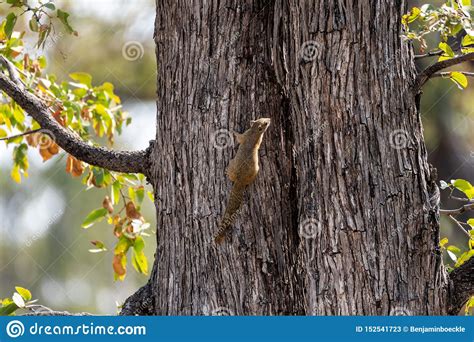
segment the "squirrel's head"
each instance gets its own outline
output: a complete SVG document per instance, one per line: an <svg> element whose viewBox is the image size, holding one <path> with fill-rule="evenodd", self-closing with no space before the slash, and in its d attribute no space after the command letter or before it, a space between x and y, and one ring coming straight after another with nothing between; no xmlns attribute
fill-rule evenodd
<svg viewBox="0 0 474 342"><path fill-rule="evenodd" d="M251 122L251 128L253 131L258 132L262 134L264 133L270 124L271 120L270 118L259 118L261 119L253 120Z"/></svg>

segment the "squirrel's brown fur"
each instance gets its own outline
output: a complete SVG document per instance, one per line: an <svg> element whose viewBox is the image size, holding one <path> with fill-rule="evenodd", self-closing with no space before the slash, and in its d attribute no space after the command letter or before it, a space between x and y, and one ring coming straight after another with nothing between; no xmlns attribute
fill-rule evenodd
<svg viewBox="0 0 474 342"><path fill-rule="evenodd" d="M236 215L242 203L244 192L247 186L251 184L257 176L259 169L259 164L258 151L262 141L264 133L270 124L270 118L262 118L251 122L251 127L242 134L234 133L240 146L235 157L230 162L226 171L228 177L234 183L232 189L224 215L217 234L215 238L215 243L222 243L229 232Z"/></svg>

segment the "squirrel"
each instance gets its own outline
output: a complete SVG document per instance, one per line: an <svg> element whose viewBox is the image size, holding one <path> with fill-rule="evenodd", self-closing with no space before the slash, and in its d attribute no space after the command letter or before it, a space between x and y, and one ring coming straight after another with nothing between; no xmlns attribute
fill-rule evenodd
<svg viewBox="0 0 474 342"><path fill-rule="evenodd" d="M259 118L261 119L251 121L251 127L243 133L233 132L239 145L236 156L230 161L226 171L227 176L233 183L233 185L225 212L222 220L219 226L218 232L215 237L215 241L218 245L223 242L228 234L231 230L231 226L243 201L243 197L245 190L255 179L259 170L259 162L258 151L262 141L265 132L270 124L270 118Z"/></svg>

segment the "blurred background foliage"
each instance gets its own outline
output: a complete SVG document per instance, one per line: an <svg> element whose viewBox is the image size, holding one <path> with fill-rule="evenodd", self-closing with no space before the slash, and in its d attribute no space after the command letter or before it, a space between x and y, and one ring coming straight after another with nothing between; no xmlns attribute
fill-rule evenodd
<svg viewBox="0 0 474 342"><path fill-rule="evenodd" d="M56 310L83 311L106 314L114 314L121 303L138 288L146 283L148 277L129 270L124 282L114 282L111 251L95 254L87 252L94 247L89 241L100 240L112 247L114 243L113 228L104 221L86 230L81 228L81 223L90 211L100 206L107 191L93 188L87 192L82 183L65 172L66 157L57 156L45 164L35 150L29 152L30 166L30 176L17 185L10 177L12 148L5 148L5 142L0 143L0 297L10 297L15 285L27 287L41 303ZM61 80L68 80L68 74L78 71L91 73L94 85L107 81L113 83L117 94L122 98L124 108L132 118L132 122L115 141L114 149L145 149L154 136L156 77L156 67L153 38L154 18L154 0L112 0L64 0L55 2L57 6L71 13L70 21L78 36L66 34L59 25L42 51L34 49L35 39L32 35L27 48L30 55L46 54L48 62L47 72L54 74ZM156 220L153 205L148 201L144 201L143 215L152 223L152 236L146 239L146 253L151 263L156 245L154 236ZM123 51L125 44L132 44L138 48L136 56L124 55ZM19 17L18 30L27 23L28 16ZM8 6L0 4L0 18L8 13Z"/></svg>
<svg viewBox="0 0 474 342"><path fill-rule="evenodd" d="M2 142L0 151L0 296L9 296L16 284L28 288L41 303L57 310L82 311L106 314L116 313L116 305L146 282L147 277L130 271L124 282L113 282L112 253L91 254L87 250L93 247L89 241L98 239L107 242L113 238L109 227L104 221L87 230L80 228L82 221L92 209L99 207L105 193L97 188L86 192L83 185L64 172L66 158L57 158L44 164L37 153L30 153L30 177L18 185L10 179L11 151ZM57 31L45 49L49 64L49 72L57 75L59 79L66 79L69 73L79 71L91 73L94 83L112 82L126 109L133 119L132 124L124 129L124 133L116 139L116 148L132 149L147 148L149 140L154 139L156 69L153 38L154 0L100 0L64 0L55 2L71 14L70 23L79 34L77 38ZM436 77L425 85L420 108L430 163L437 167L440 181L461 178L474 182L474 86L471 78L469 87L461 92L452 81ZM442 237L448 237L451 244L462 246L467 242L464 235L449 221L442 218ZM123 57L122 50L125 43L140 42L144 51L135 61ZM144 208L144 215L155 225L154 208L147 202L148 206ZM147 239L147 255L152 260L155 247L154 236ZM436 58L428 58L416 63L419 71ZM473 62L461 64L457 70L473 71ZM442 206L451 208L460 205L448 201L443 193ZM426 2L410 1L409 6L419 6ZM7 6L0 6L0 16L5 16ZM31 54L36 54L31 41ZM438 37L434 36L428 40L438 41ZM442 1L432 1L438 6Z"/></svg>
<svg viewBox="0 0 474 342"><path fill-rule="evenodd" d="M452 81L438 77L430 79L423 87L423 94L421 98L421 115L429 162L438 169L438 180L465 179L474 184L474 79L469 76L469 86L462 91ZM457 246L463 250L468 250L468 241L460 229L450 220L445 216L441 216L441 238L449 238L449 244ZM440 38L438 34L431 33L426 37L428 48L424 52L418 43L414 43L415 54L422 54L431 50L438 50L438 45ZM441 208L459 208L463 203L447 199L450 191L441 191ZM420 59L416 61L417 70L421 71L429 65L437 61L438 56ZM466 62L448 70L474 72L474 62ZM416 1L410 0L409 8L429 3L440 7L445 1ZM466 222L468 218L474 217L471 211L457 217L461 221ZM452 46L460 46L460 39L449 38L448 43ZM445 262L454 262L444 253Z"/></svg>

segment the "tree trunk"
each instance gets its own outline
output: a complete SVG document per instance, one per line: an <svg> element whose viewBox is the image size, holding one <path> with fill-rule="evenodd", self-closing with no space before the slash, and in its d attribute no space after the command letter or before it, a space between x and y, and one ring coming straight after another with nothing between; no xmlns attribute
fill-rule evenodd
<svg viewBox="0 0 474 342"><path fill-rule="evenodd" d="M156 194L157 222L157 247L156 258L149 284L138 292L126 306L126 313L173 315L233 314L244 315L336 315L447 314L448 280L440 259L436 187L426 154L416 99L411 89L415 76L411 47L402 40L400 20L406 6L404 1L364 1L342 0L286 1L234 1L157 1L155 36L158 66L157 134L152 154L151 180ZM235 224L233 237L221 247L213 243L231 187L224 170L235 153L233 145L223 130L245 131L251 119L269 116L272 120L260 150L260 172L249 190Z"/></svg>

